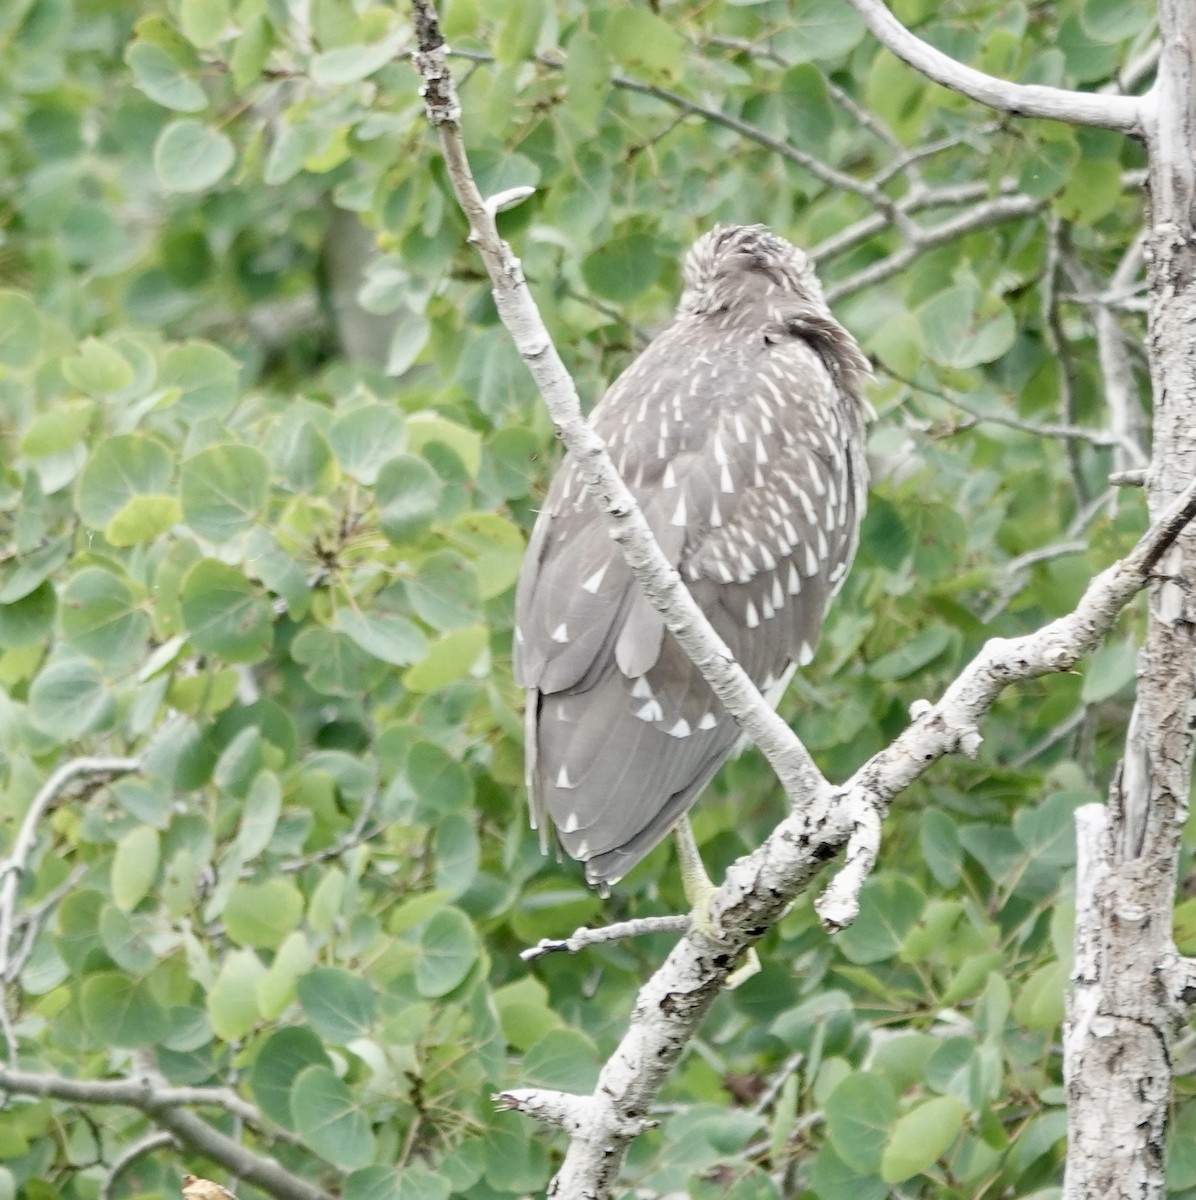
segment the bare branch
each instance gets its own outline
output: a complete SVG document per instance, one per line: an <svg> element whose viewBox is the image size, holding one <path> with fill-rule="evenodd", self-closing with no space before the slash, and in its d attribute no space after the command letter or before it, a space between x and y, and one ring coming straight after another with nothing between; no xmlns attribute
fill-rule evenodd
<svg viewBox="0 0 1196 1200"><path fill-rule="evenodd" d="M579 927L566 939L543 939L536 945L521 952L520 958L526 962L534 961L549 954L559 952L576 953L587 947L630 938L661 933L685 933L691 924L690 915L665 915L633 919L598 928Z"/></svg>
<svg viewBox="0 0 1196 1200"><path fill-rule="evenodd" d="M874 285L899 273L927 249L947 243L975 230L1005 221L1033 214L1046 206L1046 201L1023 195L996 198L984 205L979 205L956 217L920 231L893 254L824 289L829 303Z"/></svg>
<svg viewBox="0 0 1196 1200"><path fill-rule="evenodd" d="M83 1080L0 1067L0 1090L21 1095L49 1097L83 1105L115 1105L137 1109L191 1151L217 1163L280 1200L332 1200L328 1193L291 1173L272 1158L257 1153L233 1140L182 1106L199 1105L218 1107L260 1125L263 1119L253 1107L227 1088L173 1087L146 1071L136 1078L108 1080Z"/></svg>
<svg viewBox="0 0 1196 1200"><path fill-rule="evenodd" d="M100 1200L113 1200L115 1188L121 1177L127 1171L140 1159L163 1147L176 1145L175 1140L171 1133L160 1131L148 1134L122 1150L109 1166L104 1178L100 1194Z"/></svg>
<svg viewBox="0 0 1196 1200"><path fill-rule="evenodd" d="M46 814L67 790L81 780L106 780L140 770L140 759L88 756L71 760L55 770L35 795L22 821L8 857L0 862L0 989L14 981L13 960L23 962L23 958L14 944L17 900L21 881L35 847L40 823ZM10 1063L16 1063L17 1048L6 1003L0 999L0 1026L3 1030Z"/></svg>
<svg viewBox="0 0 1196 1200"><path fill-rule="evenodd" d="M1137 97L1084 93L1040 85L1026 85L998 79L960 63L919 38L901 24L880 0L849 0L878 41L899 58L933 81L999 111L1112 129L1131 134L1141 134L1143 122L1143 101Z"/></svg>

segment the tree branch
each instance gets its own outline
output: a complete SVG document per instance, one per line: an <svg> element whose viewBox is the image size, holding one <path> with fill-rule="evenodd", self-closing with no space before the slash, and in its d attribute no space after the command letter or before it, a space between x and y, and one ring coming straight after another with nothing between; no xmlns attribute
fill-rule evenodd
<svg viewBox="0 0 1196 1200"><path fill-rule="evenodd" d="M328 1193L288 1171L272 1158L257 1153L241 1145L181 1106L191 1104L219 1107L260 1125L263 1121L255 1109L227 1088L172 1087L147 1072L135 1078L108 1080L83 1080L0 1067L0 1090L21 1095L48 1097L82 1105L115 1105L137 1109L188 1149L217 1163L281 1200L333 1200Z"/></svg>
<svg viewBox="0 0 1196 1200"><path fill-rule="evenodd" d="M534 961L549 954L561 952L576 953L588 947L618 940L661 933L685 933L691 923L691 916L686 914L638 918L598 928L579 927L567 939L545 939L521 952L520 958L526 962Z"/></svg>
<svg viewBox="0 0 1196 1200"><path fill-rule="evenodd" d="M928 79L999 111L1112 129L1131 134L1142 133L1144 101L1139 97L1085 93L1039 85L1025 85L999 79L960 63L919 38L899 22L880 0L848 0L881 44Z"/></svg>
<svg viewBox="0 0 1196 1200"><path fill-rule="evenodd" d="M36 844L39 825L46 814L68 789L81 780L104 780L139 771L141 759L86 756L69 761L54 771L35 795L23 819L9 855L0 863L0 991L6 991L24 957L14 943L17 900L21 882ZM6 1001L0 998L0 1023L6 1043L10 1063L16 1064L17 1046Z"/></svg>

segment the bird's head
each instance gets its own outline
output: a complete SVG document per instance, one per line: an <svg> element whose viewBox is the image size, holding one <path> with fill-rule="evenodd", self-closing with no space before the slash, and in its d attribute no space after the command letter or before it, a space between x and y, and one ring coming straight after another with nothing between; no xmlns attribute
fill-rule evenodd
<svg viewBox="0 0 1196 1200"><path fill-rule="evenodd" d="M766 297L795 298L825 309L822 292L809 258L800 250L762 225L738 226L718 225L697 240L686 255L683 267L684 288L679 305L679 314L713 314Z"/></svg>

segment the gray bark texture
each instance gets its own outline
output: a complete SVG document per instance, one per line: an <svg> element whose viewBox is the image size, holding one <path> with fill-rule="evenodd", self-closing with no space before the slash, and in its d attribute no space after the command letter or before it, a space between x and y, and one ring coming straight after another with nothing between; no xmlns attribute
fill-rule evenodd
<svg viewBox="0 0 1196 1200"><path fill-rule="evenodd" d="M1177 957L1171 935L1180 835L1187 816L1191 781L1196 681L1196 537L1189 528L1161 559L1149 591L1148 634L1140 657L1138 698L1128 732L1124 761L1110 791L1107 822L1101 829L1081 818L1075 973L1065 1033L1065 1067L1069 1106L1069 1144L1064 1200L1150 1200L1165 1193L1165 1152L1174 1040L1191 1012L1190 971ZM1188 0L1160 0L1162 55L1144 119L1150 166L1150 209L1145 248L1150 290L1149 356L1153 391L1153 449L1147 481L1151 514L1159 513L1196 476L1196 124L1196 28Z"/></svg>

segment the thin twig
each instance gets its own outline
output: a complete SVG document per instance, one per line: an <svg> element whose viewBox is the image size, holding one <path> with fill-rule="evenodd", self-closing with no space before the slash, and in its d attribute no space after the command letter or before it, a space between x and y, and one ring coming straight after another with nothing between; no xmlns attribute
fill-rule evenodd
<svg viewBox="0 0 1196 1200"><path fill-rule="evenodd" d="M176 1145L174 1135L165 1131L151 1132L123 1149L107 1168L101 1188L100 1200L113 1200L116 1185L122 1176L141 1158L163 1147Z"/></svg>
<svg viewBox="0 0 1196 1200"><path fill-rule="evenodd" d="M619 940L662 933L685 933L691 925L690 915L667 915L633 919L598 928L579 927L566 939L543 939L536 945L523 950L519 956L526 962L534 961L549 954L561 952L576 953L587 947Z"/></svg>

